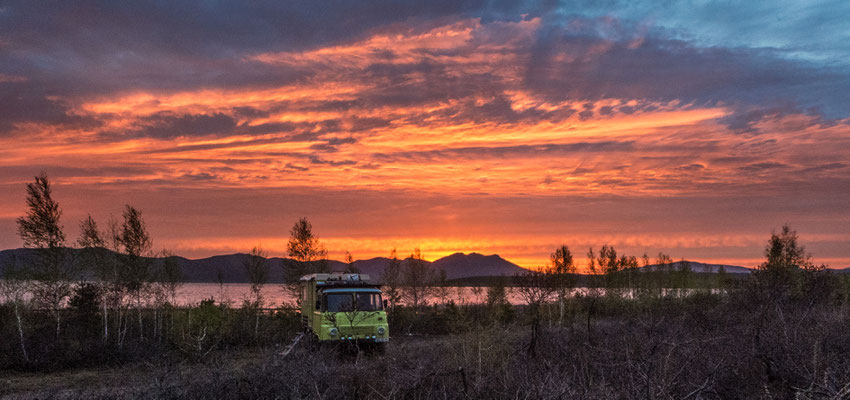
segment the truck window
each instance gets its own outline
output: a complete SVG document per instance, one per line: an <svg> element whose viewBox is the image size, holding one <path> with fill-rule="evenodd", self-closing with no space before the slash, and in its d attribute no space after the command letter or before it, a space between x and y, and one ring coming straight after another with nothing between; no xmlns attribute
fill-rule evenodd
<svg viewBox="0 0 850 400"><path fill-rule="evenodd" d="M357 310L362 311L378 311L382 309L382 305L381 296L379 293L356 293L357 305Z"/></svg>
<svg viewBox="0 0 850 400"><path fill-rule="evenodd" d="M337 312L350 311L354 310L353 298L351 293L339 293L335 294L328 294L326 297L326 311L333 312Z"/></svg>

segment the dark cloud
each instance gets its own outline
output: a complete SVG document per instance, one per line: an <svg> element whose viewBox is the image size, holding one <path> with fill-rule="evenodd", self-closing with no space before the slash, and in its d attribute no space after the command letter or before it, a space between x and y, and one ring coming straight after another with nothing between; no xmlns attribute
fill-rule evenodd
<svg viewBox="0 0 850 400"><path fill-rule="evenodd" d="M131 163L126 163L122 165L113 165L87 168L48 164L40 164L13 166L0 166L0 175L5 176L12 176L23 177L34 176L40 171L46 172L50 177L59 179L79 177L109 177L113 176L134 177L149 175L160 170L152 165L143 165Z"/></svg>
<svg viewBox="0 0 850 400"><path fill-rule="evenodd" d="M180 115L170 112L161 112L150 116L141 118L137 123L138 135L159 138L171 138L183 136L226 135L234 133L237 127L237 122L230 116L222 113L208 114L184 114Z"/></svg>
<svg viewBox="0 0 850 400"><path fill-rule="evenodd" d="M834 118L849 116L845 106L850 102L850 73L837 67L792 59L793 49L702 46L666 29L652 28L625 17L583 17L581 11L605 9L592 3L554 4L547 2L492 2L482 1L279 3L265 0L248 4L210 3L202 5L152 1L132 2L5 2L0 13L0 34L3 50L0 54L0 74L22 78L0 82L0 133L21 122L96 126L97 118L71 114L70 105L60 100L132 90L169 91L204 88L262 88L305 82L323 72L337 71L367 86L352 99L291 103L283 101L266 109L238 107L223 115L191 116L160 116L143 127L142 134L154 137L172 137L177 128L192 136L214 128L219 135L235 131L234 120L268 117L274 110L305 110L346 112L384 107L406 107L458 100L457 109L384 118L361 118L322 121L314 132L364 131L389 126L397 120L420 124L438 118L464 122L515 123L521 121L557 121L577 113L580 118L652 110L651 102L730 106L737 111L722 121L737 132L753 132L755 122L772 115L776 107ZM350 43L374 33L413 35L466 18L480 18L484 27L475 30L469 43L458 48L417 49L418 60L402 63L393 49L374 49L372 63L363 68L346 65L281 65L252 61L251 56L263 52L302 51L328 45ZM565 100L592 101L609 98L642 100L637 104L554 111L514 110L504 91L527 89L556 103ZM483 64L466 69L458 59L475 52L512 53L522 65ZM519 28L502 23L541 16L542 25L527 44ZM259 134L289 132L297 127L269 123L240 131ZM497 72L514 68L523 78L520 82L504 81ZM614 2L607 7L622 8L627 5Z"/></svg>
<svg viewBox="0 0 850 400"><path fill-rule="evenodd" d="M848 168L848 164L837 162L832 163L828 163L806 168L804 168L798 172L803 174L810 173L820 173L824 172L840 170Z"/></svg>
<svg viewBox="0 0 850 400"><path fill-rule="evenodd" d="M388 127L393 121L387 119L374 117L370 118L360 118L356 117L351 119L350 123L351 127L347 130L351 132L357 132L380 128Z"/></svg>
<svg viewBox="0 0 850 400"><path fill-rule="evenodd" d="M37 88L32 87L30 82L0 82L0 134L7 133L13 129L17 123L34 122L59 126L67 128L93 128L99 126L100 122L95 117L72 114L70 105L61 100L50 99L48 94Z"/></svg>
<svg viewBox="0 0 850 400"><path fill-rule="evenodd" d="M746 173L756 173L771 172L779 170L784 170L790 167L789 165L783 163L777 162L761 162L750 164L742 167L736 168L740 171Z"/></svg>
<svg viewBox="0 0 850 400"><path fill-rule="evenodd" d="M246 106L241 106L232 108L233 115L239 118L266 118L271 114L266 110L262 110L254 107Z"/></svg>
<svg viewBox="0 0 850 400"><path fill-rule="evenodd" d="M309 168L289 163L288 162L283 170L286 171L294 171L305 172L309 170Z"/></svg>
<svg viewBox="0 0 850 400"><path fill-rule="evenodd" d="M786 115L800 112L801 110L790 104L777 107L764 107L750 106L740 107L736 109L729 115L719 118L718 121L726 126L735 133L746 133L753 134L764 133L757 129L755 125L760 122L767 120L777 120ZM795 128L800 129L822 123L822 121L816 120L808 122L802 126L796 126Z"/></svg>
<svg viewBox="0 0 850 400"><path fill-rule="evenodd" d="M265 123L249 126L243 126L241 130L245 132L245 133L262 135L272 133L283 133L295 131L297 129L301 128L312 127L312 125L306 124L300 124L289 122L282 122L278 123Z"/></svg>
<svg viewBox="0 0 850 400"><path fill-rule="evenodd" d="M681 166L676 169L682 171L687 172L694 172L699 171L705 169L705 166L701 164L697 163L693 164L692 164Z"/></svg>
<svg viewBox="0 0 850 400"><path fill-rule="evenodd" d="M99 93L132 87L165 90L200 86L282 84L311 76L311 70L268 65L246 61L245 56L262 52L297 51L359 38L377 27L408 21L425 21L446 16L510 15L516 19L527 9L536 7L520 4L491 4L485 1L379 2L341 1L296 3L268 1L259 1L246 4L225 3L185 4L152 0L128 3L85 1L72 4L56 1L35 3L26 1L6 1L0 13L0 35L5 50L0 55L0 73L29 78L32 83L69 93Z"/></svg>
<svg viewBox="0 0 850 400"><path fill-rule="evenodd" d="M621 142L611 141L603 141L601 142L583 142L564 144L527 145L492 147L467 147L415 152L400 152L384 154L380 153L373 154L373 158L380 161L400 161L404 160L422 162L444 160L498 158L506 158L528 156L542 156L556 154L594 152L625 152L634 150L634 142L628 141Z"/></svg>
<svg viewBox="0 0 850 400"><path fill-rule="evenodd" d="M307 157L312 164L334 166L345 166L356 165L357 162L353 160L342 160L340 161L323 159L317 156L311 155Z"/></svg>
<svg viewBox="0 0 850 400"><path fill-rule="evenodd" d="M349 144L356 143L356 139L352 137L347 137L343 138L332 138L322 143L315 144L310 146L310 149L323 152L336 152L338 146L345 144Z"/></svg>
<svg viewBox="0 0 850 400"><path fill-rule="evenodd" d="M571 25L551 24L541 28L531 49L525 80L528 87L552 100L573 99L579 100L620 99L646 99L665 102L674 100L699 105L713 105L719 102L746 106L754 104L772 108L780 104L797 104L799 109L818 105L834 109L834 104L847 104L850 100L850 74L805 62L791 61L780 49L700 47L688 42L665 37L660 32L644 32L617 19L601 18L595 20L573 19ZM745 130L758 112L732 122ZM827 85L832 88L817 100L810 92ZM846 110L832 117L848 116Z"/></svg>
<svg viewBox="0 0 850 400"><path fill-rule="evenodd" d="M182 180L199 181L201 182L206 181L214 181L220 179L217 175L207 172L202 172L198 173L194 173L181 175L178 180Z"/></svg>

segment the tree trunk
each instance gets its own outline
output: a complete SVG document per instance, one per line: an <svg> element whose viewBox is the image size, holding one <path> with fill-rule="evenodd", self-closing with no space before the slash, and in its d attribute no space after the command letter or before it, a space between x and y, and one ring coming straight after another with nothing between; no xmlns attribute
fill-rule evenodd
<svg viewBox="0 0 850 400"><path fill-rule="evenodd" d="M108 312L107 301L103 301L103 329L104 327L103 334L103 341L104 343L108 342Z"/></svg>
<svg viewBox="0 0 850 400"><path fill-rule="evenodd" d="M591 300L589 307L588 306L587 317L586 325L587 331L587 338L589 343L592 343L591 323L591 319L594 307L594 305L596 301L596 297L594 296Z"/></svg>
<svg viewBox="0 0 850 400"><path fill-rule="evenodd" d="M119 305L117 312L117 329L116 333L117 341L119 348L123 346L123 344L126 334L128 322L127 321L130 317L124 318L125 311L129 311L129 309L125 310ZM123 322L123 327L121 326Z"/></svg>
<svg viewBox="0 0 850 400"><path fill-rule="evenodd" d="M142 315L141 300L141 294L137 295L137 303L138 317L139 327L140 337L140 341L144 341L144 335Z"/></svg>
<svg viewBox="0 0 850 400"><path fill-rule="evenodd" d="M258 308L255 313L255 339L258 339L258 332L259 320L260 312L259 308Z"/></svg>
<svg viewBox="0 0 850 400"><path fill-rule="evenodd" d="M559 320L558 324L559 326L563 326L564 317L565 313L565 296L559 296Z"/></svg>
<svg viewBox="0 0 850 400"><path fill-rule="evenodd" d="M58 307L54 310L56 321L56 334L57 340L60 336L61 326L61 317L60 310Z"/></svg>
<svg viewBox="0 0 850 400"><path fill-rule="evenodd" d="M540 321L540 312L539 305L534 305L532 311L533 313L531 329L531 338L527 348L527 353L529 357L536 357L536 348L537 340L539 335Z"/></svg>
<svg viewBox="0 0 850 400"><path fill-rule="evenodd" d="M29 362L28 354L26 350L24 339L24 335L22 327L22 319L19 308L17 302L14 302L14 308L17 324L19 335L19 339L21 348L25 362Z"/></svg>

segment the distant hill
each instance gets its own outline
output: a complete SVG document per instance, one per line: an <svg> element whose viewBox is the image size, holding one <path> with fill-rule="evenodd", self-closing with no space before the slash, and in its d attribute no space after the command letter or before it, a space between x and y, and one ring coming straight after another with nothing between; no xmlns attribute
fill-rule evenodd
<svg viewBox="0 0 850 400"><path fill-rule="evenodd" d="M511 276L515 274L525 272L526 270L496 255L485 256L477 253L464 254L459 252L425 264L436 270L445 270L447 279L455 279L482 276ZM359 260L354 262L354 266L363 273L368 274L374 279L379 279L385 269L389 264L391 259L383 257L379 257L366 260ZM410 262L409 258L401 261L403 266Z"/></svg>
<svg viewBox="0 0 850 400"><path fill-rule="evenodd" d="M679 261L671 263L672 268L677 270L683 267L686 262L692 272L703 273L717 273L722 266L726 273L735 274L748 274L752 272L752 269L740 266L717 264L710 264L691 261ZM649 266L638 268L642 270L649 270L651 271L660 269L662 266L655 264Z"/></svg>
<svg viewBox="0 0 850 400"><path fill-rule="evenodd" d="M472 279L478 281L495 276L512 276L527 271L511 262L497 255L485 255L474 253L455 253L426 264L437 270L445 270L448 280L465 281ZM176 258L182 269L186 282L217 282L219 271L224 281L230 283L244 283L248 282L243 265L250 255L239 253L227 255L222 255L199 259ZM374 280L379 280L384 270L390 264L390 259L385 257L377 257L371 259L354 261L354 266ZM754 270L740 266L702 263L691 261L684 261L688 263L691 271L699 273L717 273L722 266L728 274L749 274ZM282 283L284 258L272 257L267 260L270 268L269 283ZM0 271L14 258L23 259L34 252L30 249L0 250ZM334 260L328 260L331 271L343 271L348 264ZM831 268L834 273L850 273L850 268L837 269ZM674 269L681 268L683 260L672 263ZM656 270L658 264L640 268L644 270ZM401 260L402 265L406 265L411 259ZM154 258L154 262L161 263L163 258ZM80 251L71 249L74 254Z"/></svg>
<svg viewBox="0 0 850 400"><path fill-rule="evenodd" d="M444 257L433 262L432 266L437 269L442 269L446 271L448 279L454 279L481 276L511 276L525 272L526 270L513 263L506 260L497 255L489 255L487 256L474 252L469 254L457 253Z"/></svg>
<svg viewBox="0 0 850 400"><path fill-rule="evenodd" d="M477 276L489 276L512 275L526 271L520 267L496 255L485 256L477 253L466 254L457 253L426 264L432 268L445 270L448 279L467 278ZM191 260L183 257L175 257L181 267L186 282L217 282L219 274L226 283L244 283L248 282L243 265L250 255L241 253ZM379 280L384 270L390 263L390 258L379 257L371 259L354 261L354 265L362 273L370 275L373 280ZM283 283L283 267L285 258L273 257L266 260L269 266L269 283ZM0 250L0 271L14 258L21 260L33 252L29 249ZM343 271L348 264L334 260L328 260L331 271ZM155 263L163 263L163 258L152 258ZM403 266L410 262L410 258L401 261ZM74 254L80 250L72 250Z"/></svg>

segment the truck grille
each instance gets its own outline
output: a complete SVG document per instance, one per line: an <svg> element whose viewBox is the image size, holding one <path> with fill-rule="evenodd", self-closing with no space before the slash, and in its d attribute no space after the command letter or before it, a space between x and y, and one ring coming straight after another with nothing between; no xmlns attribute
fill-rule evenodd
<svg viewBox="0 0 850 400"><path fill-rule="evenodd" d="M353 336L359 338L363 338L369 336L377 335L375 326L366 326L360 327L354 326L356 327L340 327L339 330L342 336L348 337Z"/></svg>

